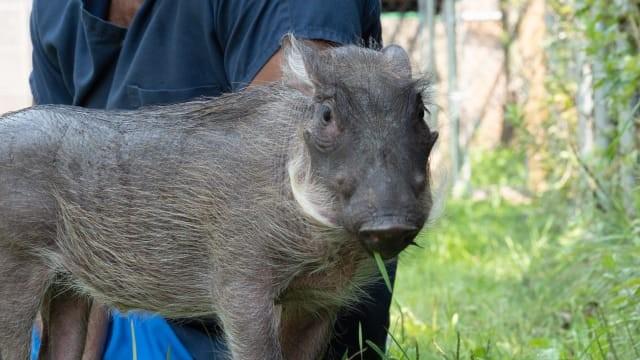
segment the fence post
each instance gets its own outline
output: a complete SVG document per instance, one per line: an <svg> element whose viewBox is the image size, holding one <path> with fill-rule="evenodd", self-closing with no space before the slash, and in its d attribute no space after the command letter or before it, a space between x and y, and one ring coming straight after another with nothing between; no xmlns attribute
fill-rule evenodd
<svg viewBox="0 0 640 360"><path fill-rule="evenodd" d="M594 103L595 149L600 157L604 153L609 145L612 128L611 120L609 116L606 101L608 90L608 85L606 85L606 76L605 67L603 60L606 56L607 49L603 48L598 51L595 55L592 62L593 70L594 94ZM604 31L603 24L599 22L596 26L597 31ZM593 7L593 11L597 11L597 7Z"/></svg>
<svg viewBox="0 0 640 360"><path fill-rule="evenodd" d="M460 128L459 117L459 93L457 77L457 59L456 36L456 25L455 0L445 0L446 34L447 32L448 90L449 131L450 138L451 154L452 181L454 185L458 180L461 162L460 155L459 132Z"/></svg>
<svg viewBox="0 0 640 360"><path fill-rule="evenodd" d="M426 1L426 5L424 10L425 14L425 24L428 35L429 40L427 50L428 48L428 54L425 58L428 62L427 70L432 76L437 76L437 69L435 47L435 42L436 38L435 29L436 4L436 0L423 0L423 5Z"/></svg>
<svg viewBox="0 0 640 360"><path fill-rule="evenodd" d="M576 74L578 87L576 96L577 114L578 120L577 127L579 154L583 159L587 159L592 155L594 143L594 137L592 113L593 113L593 89L592 91L593 80L590 66L588 65L583 46L579 46L575 53L577 57Z"/></svg>
<svg viewBox="0 0 640 360"><path fill-rule="evenodd" d="M426 66L423 68L431 79L434 90L437 94L437 89L439 81L437 64L436 63L436 0L421 0L418 4L420 12L424 18L422 30L423 38L428 43L423 46L423 55L422 59L426 62ZM438 113L440 109L436 106L432 106L434 107L429 109L433 123L437 126L438 122Z"/></svg>

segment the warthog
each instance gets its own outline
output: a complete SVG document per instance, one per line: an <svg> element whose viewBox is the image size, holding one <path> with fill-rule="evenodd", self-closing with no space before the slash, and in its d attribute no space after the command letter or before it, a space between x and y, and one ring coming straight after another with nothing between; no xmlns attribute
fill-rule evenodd
<svg viewBox="0 0 640 360"><path fill-rule="evenodd" d="M68 358L80 358L86 331L86 313L72 324L63 309L87 310L90 299L124 311L148 310L170 318L214 316L221 322L233 359L315 359L325 351L337 310L361 298L366 285L379 276L372 253L378 252L386 260L394 257L412 242L428 218L432 204L428 158L437 136L424 121L427 81L412 78L407 52L394 45L377 51L356 46L319 49L288 36L283 42L285 54L283 82L254 88L216 98L130 111L103 111L64 106L38 106L3 116L0 120L0 352L5 360L27 359L33 321L40 310L44 323L41 357L50 357L62 336L73 333L78 343L64 345Z"/></svg>

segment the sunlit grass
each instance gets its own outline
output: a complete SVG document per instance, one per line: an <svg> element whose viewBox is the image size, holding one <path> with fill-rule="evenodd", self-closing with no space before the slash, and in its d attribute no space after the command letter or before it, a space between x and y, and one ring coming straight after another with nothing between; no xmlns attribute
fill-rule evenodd
<svg viewBox="0 0 640 360"><path fill-rule="evenodd" d="M584 210L588 205L569 204L561 194L547 194L529 204L513 205L495 195L479 202L466 199L450 200L443 218L417 240L425 249L412 248L401 256L395 287L391 335L388 344L390 358L431 359L640 359L640 230L640 226L618 221L620 214L601 214ZM487 185L490 179L481 179Z"/></svg>

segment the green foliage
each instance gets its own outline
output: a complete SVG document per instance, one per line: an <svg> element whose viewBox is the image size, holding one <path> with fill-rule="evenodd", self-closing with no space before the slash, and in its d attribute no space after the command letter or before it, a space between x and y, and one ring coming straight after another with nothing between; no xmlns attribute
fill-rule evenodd
<svg viewBox="0 0 640 360"><path fill-rule="evenodd" d="M512 103L506 105L505 115L505 121L512 125L515 128L520 128L524 126L524 118L523 109L518 104Z"/></svg>
<svg viewBox="0 0 640 360"><path fill-rule="evenodd" d="M564 93L570 100L575 98L575 78L571 73L578 70L579 64L576 58L582 58L586 64L602 64L602 71L594 71L594 87L606 90L606 104L608 116L616 122L623 118L621 111L629 110L639 92L640 72L640 3L636 0L550 0L549 3L554 15L553 35L550 36L549 56L552 75L549 81L552 98ZM618 154L614 151L608 154L611 161ZM617 135L615 132L608 135L613 138ZM555 102L555 106L565 107ZM572 102L569 106L574 107Z"/></svg>
<svg viewBox="0 0 640 360"><path fill-rule="evenodd" d="M384 261L381 256L378 252L374 252L374 258L376 262L377 267L380 273L383 278L386 285L390 293L393 292L392 286L387 272L386 269Z"/></svg>
<svg viewBox="0 0 640 360"><path fill-rule="evenodd" d="M132 339L131 341L132 343L132 360L137 360L137 346L135 329L134 325L133 320L130 320L130 327Z"/></svg>
<svg viewBox="0 0 640 360"><path fill-rule="evenodd" d="M621 171L627 169L638 176L638 135L634 150L623 149L621 135L638 125L638 107L632 108L640 91L640 3L636 0L548 0L549 40L547 47L548 72L547 83L549 112L541 151L552 154L547 161L549 190L526 202L514 203L501 196L499 191L489 191L487 196L450 200L442 220L421 235L419 242L425 249L411 249L401 255L395 289L391 334L386 357L395 359L640 359L640 189L623 185ZM525 188L527 176L525 148L532 145L524 126L527 122L519 105L507 105L505 119L519 131L512 147L484 153L470 152L473 172L471 182L474 189ZM593 88L604 90L606 113L611 125L606 134L608 146L587 155L580 152L577 135L579 131L577 104L580 75L585 67L593 69ZM502 0L503 6L510 6L510 0Z"/></svg>
<svg viewBox="0 0 640 360"><path fill-rule="evenodd" d="M473 172L471 181L472 187L482 188L508 185L523 188L526 186L526 182L527 172L525 164L525 154L524 147L519 147L516 151L508 148L499 148L491 152L474 152L470 154Z"/></svg>
<svg viewBox="0 0 640 360"><path fill-rule="evenodd" d="M399 264L387 357L395 359L635 359L640 351L640 220L627 221L624 214L614 212L604 213L589 205L574 207L564 191L548 192L529 204L513 205L498 196L480 201L465 199L450 200L442 219L418 239L424 249L413 248L402 254ZM505 148L493 153L478 156L478 164L499 164L509 158L519 167L522 161L521 155L511 154ZM517 172L513 177L489 176L484 181L500 181L509 185L522 180ZM633 195L640 199L640 189Z"/></svg>
<svg viewBox="0 0 640 360"><path fill-rule="evenodd" d="M596 80L600 86L606 86L613 92L610 97L612 104L618 103L627 106L638 88L637 84L640 79L640 57L638 53L638 46L640 42L640 34L637 27L640 22L640 7L637 1L616 1L611 5L611 1L597 0L575 0L575 22L585 38L585 49L588 54L594 57L601 57L605 64L605 73L603 77Z"/></svg>

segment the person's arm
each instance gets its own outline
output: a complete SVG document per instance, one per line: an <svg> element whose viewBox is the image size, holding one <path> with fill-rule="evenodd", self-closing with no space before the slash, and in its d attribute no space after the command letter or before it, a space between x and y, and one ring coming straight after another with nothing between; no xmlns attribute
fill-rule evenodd
<svg viewBox="0 0 640 360"><path fill-rule="evenodd" d="M281 79L282 75L281 66L282 64L283 54L282 50L278 50L267 62L252 80L250 85L258 85L265 84L277 81Z"/></svg>
<svg viewBox="0 0 640 360"><path fill-rule="evenodd" d="M130 25L137 11L140 7L143 4L144 0L111 0L109 7L108 20L112 23L121 27L126 28Z"/></svg>
<svg viewBox="0 0 640 360"><path fill-rule="evenodd" d="M251 82L250 85L257 85L266 84L278 81L282 78L282 70L283 52L280 48L264 65L256 75ZM324 48L334 45L330 43L325 41L310 41L315 47L320 48Z"/></svg>

